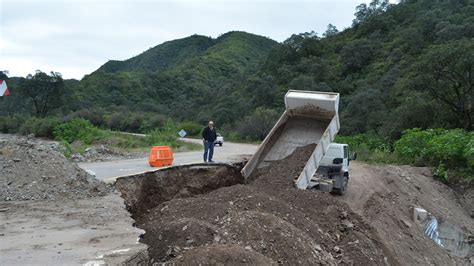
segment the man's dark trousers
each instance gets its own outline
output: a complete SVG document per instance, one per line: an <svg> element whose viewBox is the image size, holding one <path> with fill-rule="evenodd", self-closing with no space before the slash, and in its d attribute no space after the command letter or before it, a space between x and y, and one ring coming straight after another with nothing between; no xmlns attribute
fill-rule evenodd
<svg viewBox="0 0 474 266"><path fill-rule="evenodd" d="M212 141L204 141L204 153L203 157L204 161L212 161L213 154L214 150L214 142Z"/></svg>

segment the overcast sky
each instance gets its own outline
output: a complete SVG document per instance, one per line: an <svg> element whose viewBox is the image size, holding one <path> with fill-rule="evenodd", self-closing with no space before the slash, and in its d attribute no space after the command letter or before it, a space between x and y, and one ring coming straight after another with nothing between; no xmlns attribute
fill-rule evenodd
<svg viewBox="0 0 474 266"><path fill-rule="evenodd" d="M127 0L68 0L0 0L0 70L9 70L9 76L24 76L39 69L45 72L54 71L62 73L63 77L81 79L84 75L92 72L110 59L121 60L127 59L163 42L196 34L216 37L223 33L233 30L240 30L269 37L280 42L295 33L314 31L321 35L329 23L336 25L339 30L350 26L356 5L367 1L359 0L292 0L255 0L233 1L227 0L201 1L195 0L163 1L141 0L137 1Z"/></svg>

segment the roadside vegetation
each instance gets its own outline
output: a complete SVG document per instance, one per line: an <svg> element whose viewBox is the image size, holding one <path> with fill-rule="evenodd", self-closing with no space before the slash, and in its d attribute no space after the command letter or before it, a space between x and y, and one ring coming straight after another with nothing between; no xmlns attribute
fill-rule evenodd
<svg viewBox="0 0 474 266"><path fill-rule="evenodd" d="M433 168L434 176L444 182L455 182L459 181L474 182L474 132L461 129L425 129L416 128L404 131L402 137L398 140L394 142L380 137L374 134L360 134L353 136L337 136L336 142L345 143L349 144L352 151L356 152L359 160L375 163L408 164L416 166L425 166Z"/></svg>
<svg viewBox="0 0 474 266"><path fill-rule="evenodd" d="M37 137L52 139L60 141L64 147L64 153L68 157L76 153L82 154L86 149L92 145L97 145L104 144L113 148L117 148L125 151L138 152L148 152L151 146L159 146L163 145L170 146L176 151L184 151L201 149L201 146L193 143L179 141L177 132L180 130L177 125L170 121L165 122L160 126L152 130L146 131L146 136L141 136L130 134L126 134L108 129L100 128L94 125L88 120L80 118L76 118L66 121L62 121L55 117L38 118L33 116L29 118L17 116L17 120L12 123L13 120L0 117L0 128L2 132L26 135L33 134ZM183 126L191 132L198 135L201 129L197 130L197 125L193 132L188 124Z"/></svg>

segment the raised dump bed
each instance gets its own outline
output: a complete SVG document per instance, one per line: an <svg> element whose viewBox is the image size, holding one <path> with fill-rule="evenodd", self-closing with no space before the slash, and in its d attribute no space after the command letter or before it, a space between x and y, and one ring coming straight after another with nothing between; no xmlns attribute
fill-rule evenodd
<svg viewBox="0 0 474 266"><path fill-rule="evenodd" d="M334 139L340 127L338 113L339 97L339 93L305 91L289 90L285 96L285 103L286 109L258 149L242 170L242 175L247 179L251 178L252 173L257 169L267 166L271 162L278 161L292 154L296 148L306 146L312 144L316 144L314 151L308 159L304 169L301 173L296 181L296 186L301 189L306 189L308 186L330 144Z"/></svg>

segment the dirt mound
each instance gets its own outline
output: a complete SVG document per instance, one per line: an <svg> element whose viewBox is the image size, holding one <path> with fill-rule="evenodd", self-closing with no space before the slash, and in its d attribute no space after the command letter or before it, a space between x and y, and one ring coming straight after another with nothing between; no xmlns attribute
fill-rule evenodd
<svg viewBox="0 0 474 266"><path fill-rule="evenodd" d="M334 200L334 196L316 191L302 191L295 188L292 180L303 169L305 161L314 149L314 144L304 148L297 149L294 153L282 161L271 163L268 167L258 170L251 183L247 185L235 185L214 190L208 193L185 198L175 197L161 202L155 207L136 214L138 227L143 228L146 232L142 240L150 246L149 252L154 262L195 262L198 257L205 263L216 262L243 263L242 259L251 263L316 264L348 264L379 265L387 262L396 263L389 252L383 248L374 230L344 203Z"/></svg>
<svg viewBox="0 0 474 266"><path fill-rule="evenodd" d="M0 190L1 200L9 201L12 200L34 200L45 199L52 200L62 198L80 198L105 195L110 191L110 187L90 176L76 165L68 161L60 151L60 145L56 142L51 142L30 138L21 137L9 135L0 135Z"/></svg>
<svg viewBox="0 0 474 266"><path fill-rule="evenodd" d="M375 166L357 162L351 162L351 177L347 194L341 198L357 213L361 215L368 223L375 227L384 245L390 249L402 265L434 264L439 265L467 264L474 262L473 255L473 244L465 242L464 237L458 234L464 230L467 240L474 230L474 221L469 214L458 201L454 191L449 187L434 179L428 168L405 166ZM437 218L437 223L440 230L440 237L447 236L443 239L445 250L424 234L423 225L413 220L413 207L420 207L426 210ZM463 250L459 252L449 249L453 241L458 243ZM453 228L452 224L456 228L463 228L454 232L443 232L443 228ZM466 255L460 258L458 254Z"/></svg>
<svg viewBox="0 0 474 266"><path fill-rule="evenodd" d="M171 261L172 264L185 265L238 265L242 264L259 265L265 265L276 264L276 262L263 255L248 248L247 249L237 245L222 245L218 244L216 245L204 246L189 250L185 250L182 255L179 256Z"/></svg>

